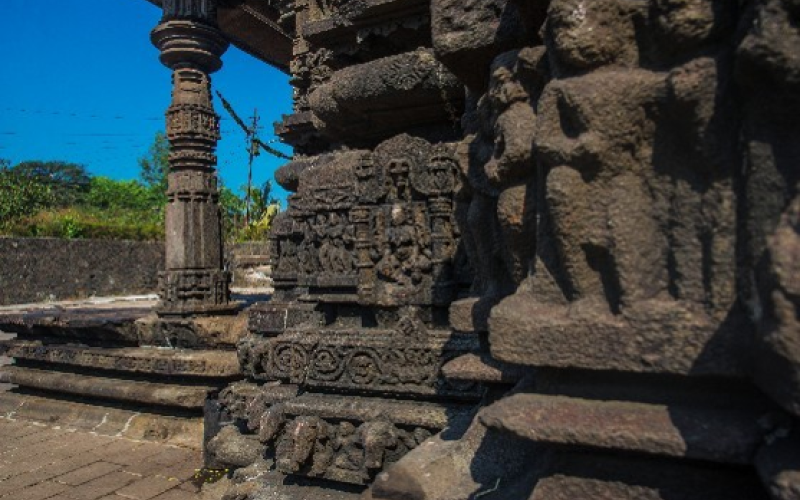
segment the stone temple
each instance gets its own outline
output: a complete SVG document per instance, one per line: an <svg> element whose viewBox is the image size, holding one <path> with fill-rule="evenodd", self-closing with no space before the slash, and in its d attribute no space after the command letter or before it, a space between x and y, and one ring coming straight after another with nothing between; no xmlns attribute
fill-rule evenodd
<svg viewBox="0 0 800 500"><path fill-rule="evenodd" d="M214 376L195 366L185 384L154 364L149 373L166 384L197 390L199 377L208 377L192 414L202 418L206 466L231 470L226 499L321 498L401 500L800 499L800 0L162 0L163 17L151 37L173 75L173 100L166 117L171 147L166 262L157 314L137 321L132 349L161 344L183 347L182 356L229 356ZM231 300L222 259L214 154L218 131L210 78L230 42L291 76L295 111L274 126L276 134L295 149L293 159L276 173L277 182L292 193L269 238L274 295L247 307Z"/></svg>

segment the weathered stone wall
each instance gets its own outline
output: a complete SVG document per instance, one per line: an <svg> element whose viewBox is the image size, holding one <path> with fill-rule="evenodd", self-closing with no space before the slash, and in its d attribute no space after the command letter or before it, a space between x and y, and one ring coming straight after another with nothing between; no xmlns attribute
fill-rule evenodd
<svg viewBox="0 0 800 500"><path fill-rule="evenodd" d="M362 499L486 500L633 499L798 499L800 389L798 131L800 4L797 0L298 0L281 3L297 34L292 71L296 111L276 127L276 133L294 148L294 160L277 171L276 180L292 194L271 236L276 291L273 301L250 309L250 335L239 344L240 363L249 380L222 390L207 452L216 465L241 467L231 497L254 499L281 492L265 481L255 488L247 480L275 473L371 486Z"/></svg>
<svg viewBox="0 0 800 500"><path fill-rule="evenodd" d="M69 240L45 238L0 238L0 304L24 303L51 300L61 300L94 296L151 293L156 290L158 270L163 269L164 245L160 242L149 242L98 240Z"/></svg>
<svg viewBox="0 0 800 500"><path fill-rule="evenodd" d="M164 244L160 242L148 242L101 240L67 240L51 238L0 238L0 304L5 305L54 300L65 300L95 296L153 293L157 290L157 273L164 267ZM226 261L236 277L235 286L251 288L268 286L270 280L268 274L268 242L249 242L232 245L226 253Z"/></svg>
<svg viewBox="0 0 800 500"><path fill-rule="evenodd" d="M798 498L800 387L799 266L798 144L800 4L797 0L492 0L483 11L470 2L431 0L434 54L468 88L461 167L470 190L459 226L475 271L471 298L454 304L450 313L454 328L472 327L487 334L492 362L531 368L521 384L502 398L484 406L460 440L436 438L409 453L372 485L370 500L411 497L428 500L464 498L504 499L793 499ZM522 475L486 465L525 454L524 444L537 446ZM529 34L519 39L508 35L519 11ZM513 439L517 442L493 447L492 439Z"/></svg>

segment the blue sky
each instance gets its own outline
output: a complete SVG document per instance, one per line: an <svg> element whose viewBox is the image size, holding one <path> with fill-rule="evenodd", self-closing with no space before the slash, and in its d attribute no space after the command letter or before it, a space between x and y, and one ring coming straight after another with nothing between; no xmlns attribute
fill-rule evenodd
<svg viewBox="0 0 800 500"><path fill-rule="evenodd" d="M3 55L0 78L0 157L15 163L26 160L61 160L84 164L91 173L119 179L133 179L138 177L137 159L146 153L156 132L164 129L164 113L170 101L170 71L158 62L158 52L149 42L149 33L159 20L160 10L145 0L0 0L0 18L4 19L0 39ZM256 107L259 111L263 140L274 140L272 123L291 111L291 89L286 75L232 46L223 57L224 67L212 76L214 88L221 91L244 118L249 118ZM214 103L222 119L223 138L218 147L219 169L225 185L235 189L246 183L247 163L244 135L228 117L219 102ZM285 162L262 153L254 163L254 182L259 184L273 177L274 170ZM288 153L291 149L278 143L277 148ZM277 193L282 199L286 194L276 185Z"/></svg>

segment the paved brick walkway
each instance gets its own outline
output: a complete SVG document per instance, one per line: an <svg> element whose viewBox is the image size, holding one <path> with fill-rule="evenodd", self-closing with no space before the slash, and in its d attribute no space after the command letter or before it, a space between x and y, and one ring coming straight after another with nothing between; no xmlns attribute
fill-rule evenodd
<svg viewBox="0 0 800 500"><path fill-rule="evenodd" d="M186 500L198 498L197 489L191 481L196 469L201 466L200 452L170 446L111 437L0 418L0 500Z"/></svg>

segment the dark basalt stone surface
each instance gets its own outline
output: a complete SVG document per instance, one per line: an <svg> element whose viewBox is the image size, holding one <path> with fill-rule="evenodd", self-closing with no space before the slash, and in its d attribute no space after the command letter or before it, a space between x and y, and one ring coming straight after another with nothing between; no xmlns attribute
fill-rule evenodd
<svg viewBox="0 0 800 500"><path fill-rule="evenodd" d="M221 391L216 420L225 430L214 439L218 462L244 461L217 441L260 443L259 459L245 469L268 468L273 473L369 486L362 498L397 500L633 498L639 499L796 498L799 486L793 432L800 416L799 168L800 4L795 0L679 0L296 1L294 62L295 112L278 127L298 155L278 176L294 194L270 237L275 296L250 310L249 334L239 345L239 359L249 380ZM241 476L235 490L257 498Z"/></svg>

